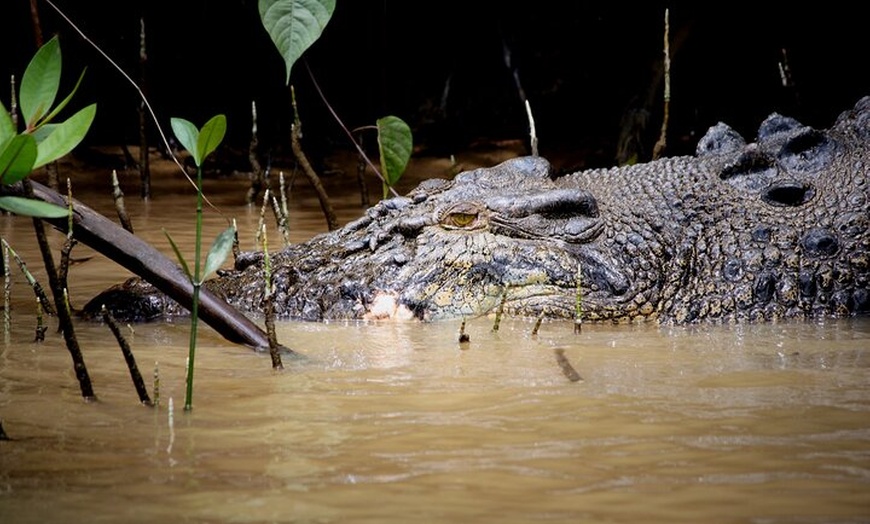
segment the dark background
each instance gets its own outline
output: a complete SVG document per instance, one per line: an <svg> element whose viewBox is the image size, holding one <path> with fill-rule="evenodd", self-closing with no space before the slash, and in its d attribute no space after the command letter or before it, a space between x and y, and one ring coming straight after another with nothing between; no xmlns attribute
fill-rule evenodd
<svg viewBox="0 0 870 524"><path fill-rule="evenodd" d="M751 139L763 117L775 110L817 127L828 127L839 113L870 92L867 20L854 8L827 3L769 5L734 2L578 2L546 0L536 2L339 0L333 18L322 36L291 71L305 131L305 143L315 157L350 144L313 87L309 68L335 110L349 128L373 124L377 118L393 113L411 124L420 153L445 155L502 139L526 139L529 127L513 74L514 70L533 108L542 155L568 155L577 165L612 165L625 117L638 109L649 110L648 126L639 133L642 160L649 156L661 122L661 62L664 6L670 6L672 53L672 94L668 155L689 152L710 125L723 120ZM252 99L257 101L262 149L280 154L289 150L290 103L283 62L260 24L255 0L93 1L55 0L57 5L136 80L138 76L139 17L145 18L148 46L145 89L167 133L169 117L180 116L200 125L217 112L228 115L227 148L246 149L250 136ZM138 142L137 91L44 2L38 2L45 39L60 34L65 78L70 85L85 66L86 78L71 107L98 102L97 119L86 141L91 146ZM21 74L36 48L28 0L7 0L1 13L0 75ZM783 87L778 67L785 53L793 84ZM510 52L512 70L505 65L505 49Z"/></svg>

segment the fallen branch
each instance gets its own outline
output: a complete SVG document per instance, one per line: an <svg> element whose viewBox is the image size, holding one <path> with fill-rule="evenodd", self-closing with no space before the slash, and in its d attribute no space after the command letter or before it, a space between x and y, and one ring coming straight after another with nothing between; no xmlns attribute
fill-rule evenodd
<svg viewBox="0 0 870 524"><path fill-rule="evenodd" d="M73 221L74 235L79 241L104 255L142 278L189 310L192 305L193 286L182 270L172 261L151 245L125 230L110 220L79 201L73 200L74 217ZM202 288L200 292L199 317L229 341L249 346L259 350L268 350L269 342L266 333L253 322L216 295ZM44 185L30 181L33 188L33 197L43 201L66 207L67 203L64 197ZM69 226L65 217L60 219L44 219L61 231L67 232ZM2 193L23 195L21 184L2 186Z"/></svg>

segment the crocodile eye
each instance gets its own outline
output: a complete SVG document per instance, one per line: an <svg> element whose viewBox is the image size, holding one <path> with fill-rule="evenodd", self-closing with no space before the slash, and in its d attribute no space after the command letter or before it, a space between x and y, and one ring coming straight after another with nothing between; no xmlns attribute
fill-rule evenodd
<svg viewBox="0 0 870 524"><path fill-rule="evenodd" d="M470 226L478 218L476 214L473 214L457 212L458 213L450 213L446 218L446 222L450 225L459 228L465 228Z"/></svg>
<svg viewBox="0 0 870 524"><path fill-rule="evenodd" d="M471 230L483 228L486 224L483 211L483 206L479 204L470 202L462 202L454 205L444 210L440 213L438 222L446 229L458 229Z"/></svg>

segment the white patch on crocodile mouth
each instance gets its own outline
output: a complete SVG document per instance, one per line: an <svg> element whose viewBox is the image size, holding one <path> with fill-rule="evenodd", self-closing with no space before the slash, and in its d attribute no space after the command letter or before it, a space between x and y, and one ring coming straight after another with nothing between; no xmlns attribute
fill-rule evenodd
<svg viewBox="0 0 870 524"><path fill-rule="evenodd" d="M398 304L396 295L387 293L379 292L372 301L368 311L364 314L363 318L367 320L412 320L415 318L412 311L402 304Z"/></svg>

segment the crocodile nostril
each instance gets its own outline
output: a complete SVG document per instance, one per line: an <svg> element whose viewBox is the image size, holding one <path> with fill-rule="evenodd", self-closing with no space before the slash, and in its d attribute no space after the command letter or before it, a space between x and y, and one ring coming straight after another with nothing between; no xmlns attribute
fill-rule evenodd
<svg viewBox="0 0 870 524"><path fill-rule="evenodd" d="M812 187L806 185L794 183L786 183L772 186L765 190L762 195L762 200L771 205L794 207L799 206L809 201L813 197L815 193Z"/></svg>
<svg viewBox="0 0 870 524"><path fill-rule="evenodd" d="M812 129L807 129L788 140L782 147L777 157L780 164L790 171L815 172L821 169L832 160L837 148L836 142L823 132Z"/></svg>

